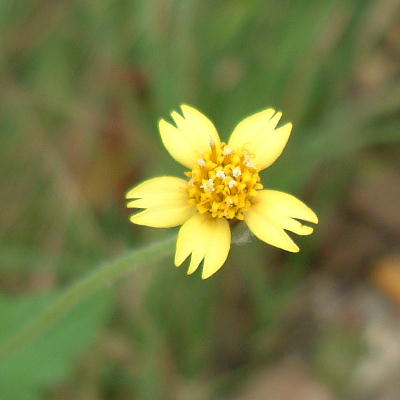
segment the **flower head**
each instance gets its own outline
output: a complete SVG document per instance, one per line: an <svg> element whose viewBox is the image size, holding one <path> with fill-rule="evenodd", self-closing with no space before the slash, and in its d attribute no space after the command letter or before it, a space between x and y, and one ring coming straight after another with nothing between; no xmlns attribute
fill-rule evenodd
<svg viewBox="0 0 400 400"><path fill-rule="evenodd" d="M167 150L173 158L189 170L185 174L188 179L164 176L148 180L130 190L127 194L129 201L127 206L131 208L141 208L145 210L131 216L131 221L135 224L164 228L182 225L179 231L174 264L179 267L190 255L189 274L195 272L203 260L202 278L206 279L220 269L228 256L231 240L231 226L235 221L243 220L256 237L269 244L291 252L298 252L299 248L288 235L285 230L302 235L312 234L313 228L302 224L298 219L314 223L319 222L316 214L302 202L289 194L273 190L264 190L260 180L259 172L268 167L280 156L289 138L292 126L290 123L277 127L282 114L272 109L267 109L244 119L234 129L227 144L221 141L215 127L209 119L197 110L186 105L181 105L182 114L175 112L171 113L175 126L162 119L159 124L161 138Z"/></svg>

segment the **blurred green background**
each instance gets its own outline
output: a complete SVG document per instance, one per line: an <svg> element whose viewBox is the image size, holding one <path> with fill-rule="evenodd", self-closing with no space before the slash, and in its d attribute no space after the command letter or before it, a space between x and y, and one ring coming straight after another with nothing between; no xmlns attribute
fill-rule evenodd
<svg viewBox="0 0 400 400"><path fill-rule="evenodd" d="M249 114L271 106L284 111L284 121L293 121L295 130L283 156L262 175L266 187L293 193L311 205L321 219L313 236L296 239L303 251L293 256L256 241L233 247L227 264L212 278L203 282L198 274L188 277L183 269L174 269L171 257L163 263L137 269L116 286L110 286L78 306L33 343L0 363L0 400L64 399L69 400L169 400L266 400L400 399L400 210L400 0L96 0L92 1L0 0L0 8L0 256L0 341L11 336L64 288L107 259L166 235L166 231L130 225L123 193L140 180L162 174L181 175L183 171L162 148L156 122L184 101L201 110L213 120L225 139L236 123Z"/></svg>

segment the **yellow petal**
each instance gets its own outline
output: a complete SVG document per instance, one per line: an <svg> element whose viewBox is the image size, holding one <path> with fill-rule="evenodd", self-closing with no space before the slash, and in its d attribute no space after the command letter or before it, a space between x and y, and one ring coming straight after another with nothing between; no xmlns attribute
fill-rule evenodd
<svg viewBox="0 0 400 400"><path fill-rule="evenodd" d="M252 207L245 215L245 220L249 227L257 237L266 242L277 247L290 251L295 252L299 251L299 249L288 235L283 231L286 230L302 235L307 235L312 233L313 229L292 218L296 218L311 222L317 223L318 219L315 213L302 202L293 196L282 192L271 190L263 190L258 192L255 204Z"/></svg>
<svg viewBox="0 0 400 400"><path fill-rule="evenodd" d="M299 250L298 246L294 243L292 239L287 235L283 229L277 226L272 223L256 210L252 207L245 215L245 221L252 232L261 240L269 244L282 249L292 252L298 252Z"/></svg>
<svg viewBox="0 0 400 400"><path fill-rule="evenodd" d="M257 198L259 203L262 203L263 208L267 209L276 214L289 216L290 217L314 223L318 223L318 218L314 211L294 196L287 193L274 190L263 190L258 192Z"/></svg>
<svg viewBox="0 0 400 400"><path fill-rule="evenodd" d="M201 278L205 279L211 276L221 268L227 258L230 247L231 236L229 224L224 218L213 218L207 215L196 214L183 224L178 234L177 247L175 257L175 265L180 266L191 253L191 260L188 271L188 275L196 271L202 260L204 260L204 264Z"/></svg>
<svg viewBox="0 0 400 400"><path fill-rule="evenodd" d="M263 136L259 141L255 143L255 161L254 159L256 165L259 170L263 170L273 164L276 160L282 153L288 141L292 128L292 123L288 123L283 126L279 128L274 130L271 134L267 136Z"/></svg>
<svg viewBox="0 0 400 400"><path fill-rule="evenodd" d="M126 196L128 198L137 198L127 203L128 208L145 208L147 209L131 216L130 221L136 224L163 228L181 225L195 213L195 207L188 202L187 186L187 182L180 178L164 176L148 180L140 184L129 191Z"/></svg>
<svg viewBox="0 0 400 400"><path fill-rule="evenodd" d="M254 114L242 120L234 129L229 140L229 145L235 148L243 147L246 144L251 142L254 136L258 135L275 113L275 109L270 108Z"/></svg>
<svg viewBox="0 0 400 400"><path fill-rule="evenodd" d="M191 169L198 158L200 157L197 153L188 139L181 131L169 123L162 119L159 123L159 129L162 141L165 147L170 154L175 160L189 169Z"/></svg>
<svg viewBox="0 0 400 400"><path fill-rule="evenodd" d="M159 123L159 129L163 143L167 150L174 159L183 165L190 169L194 166L197 161L205 152L209 151L211 143L219 143L220 140L217 132L212 122L207 117L197 110L187 105L181 105L182 115L173 110L171 115L176 125L176 127L162 119Z"/></svg>
<svg viewBox="0 0 400 400"><path fill-rule="evenodd" d="M299 235L309 235L313 232L313 228L309 226L305 225L304 225L300 222L289 217L281 216L275 219L276 223L281 225L280 226L284 229L290 231Z"/></svg>
<svg viewBox="0 0 400 400"><path fill-rule="evenodd" d="M229 140L229 145L233 148L239 150L245 149L255 156L254 161L258 170L264 169L271 165L281 154L289 138L292 127L291 122L277 129L275 129L282 115L282 112L276 112L272 109L267 109L246 118L237 125L232 134Z"/></svg>
<svg viewBox="0 0 400 400"><path fill-rule="evenodd" d="M139 198L143 198L154 194L161 195L174 193L179 192L183 192L186 190L188 182L183 179L175 177L167 176L162 176L147 180L136 186L128 191L126 195L126 199Z"/></svg>
<svg viewBox="0 0 400 400"><path fill-rule="evenodd" d="M221 142L217 131L213 123L203 114L199 111L192 107L182 103L181 108L191 134L196 137L203 138L199 140L203 140L208 148L210 141L217 143Z"/></svg>
<svg viewBox="0 0 400 400"><path fill-rule="evenodd" d="M130 221L135 224L159 228L168 228L178 226L184 223L193 214L194 210L192 207L179 207L173 208L167 205L164 209L159 208L155 209L151 208L135 214L130 217Z"/></svg>

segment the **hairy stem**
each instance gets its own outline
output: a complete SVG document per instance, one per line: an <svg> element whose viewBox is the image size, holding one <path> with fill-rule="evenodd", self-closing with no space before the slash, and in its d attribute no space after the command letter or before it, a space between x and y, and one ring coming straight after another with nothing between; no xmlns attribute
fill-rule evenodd
<svg viewBox="0 0 400 400"><path fill-rule="evenodd" d="M0 344L0 360L4 360L22 347L30 343L36 338L45 332L48 328L69 311L79 302L101 288L106 286L116 281L133 268L158 261L172 253L175 247L176 233L160 241L129 252L123 256L110 261L99 267L64 290L56 299L12 336Z"/></svg>

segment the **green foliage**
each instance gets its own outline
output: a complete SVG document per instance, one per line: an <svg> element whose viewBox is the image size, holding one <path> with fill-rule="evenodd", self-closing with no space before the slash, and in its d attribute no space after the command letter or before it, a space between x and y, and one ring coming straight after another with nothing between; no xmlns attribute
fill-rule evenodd
<svg viewBox="0 0 400 400"><path fill-rule="evenodd" d="M1 0L0 5L0 193L0 290L4 295L0 302L0 340L14 334L19 327L51 301L52 296L40 298L28 294L34 285L64 287L87 272L88 268L165 234L129 224L123 195L132 184L151 176L183 173L182 169L172 161L161 146L156 122L185 101L203 111L214 121L225 139L236 123L246 115L270 106L283 110L284 120L294 122L293 134L283 156L262 177L268 188L292 192L313 205L322 220L313 237L299 240L303 252L290 258L254 242L233 248L228 264L210 281L202 282L197 275L188 278L183 269L171 268L171 262L147 267L115 292L124 294L114 309L116 316L110 329L113 335L124 338L133 357L101 361L99 375L90 384L104 389L103 397L114 389L116 398L178 399L177 391L206 386L202 399L210 398L222 381L238 383L246 375L242 372L265 362L280 349L280 322L297 298L298 289L320 252L321 232L327 231L326 214L346 196L360 154L379 145L397 145L400 141L400 82L390 60L385 60L391 26L396 16L395 3L375 0L97 0L67 1ZM43 393L61 381L67 385L79 362L79 355L102 332L110 301L101 294L80 305L42 337L0 367L0 400L47 398ZM342 338L327 337L322 350L325 365L336 365L332 349ZM15 291L25 294L20 300L5 295ZM342 365L353 366L353 360L343 358ZM341 383L343 375L331 380ZM71 385L84 386L79 379Z"/></svg>
<svg viewBox="0 0 400 400"><path fill-rule="evenodd" d="M109 293L104 291L89 298L80 304L53 326L42 336L10 357L0 364L0 399L28 400L42 399L43 391L51 386L62 382L76 364L81 354L89 345L93 344L110 311L111 299ZM18 299L13 299L2 296L0 300L0 340L5 340L51 303L57 294L37 296L33 295Z"/></svg>
<svg viewBox="0 0 400 400"><path fill-rule="evenodd" d="M346 391L346 386L351 380L354 369L364 350L358 335L354 332L348 332L338 329L331 329L330 331L321 333L315 354L315 358L314 362L317 373L330 383L336 387L338 391L342 393Z"/></svg>

